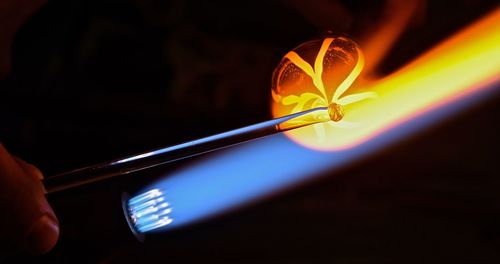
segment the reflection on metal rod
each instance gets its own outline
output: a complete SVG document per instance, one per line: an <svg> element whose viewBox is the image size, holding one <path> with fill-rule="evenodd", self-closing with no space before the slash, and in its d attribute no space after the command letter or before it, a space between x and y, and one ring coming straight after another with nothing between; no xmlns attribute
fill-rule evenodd
<svg viewBox="0 0 500 264"><path fill-rule="evenodd" d="M329 107L320 107L308 110L282 117L248 126L184 143L148 152L71 171L46 178L44 182L47 193L51 193L116 176L126 174L153 167L170 162L198 155L237 144L277 133L318 123L330 121Z"/></svg>

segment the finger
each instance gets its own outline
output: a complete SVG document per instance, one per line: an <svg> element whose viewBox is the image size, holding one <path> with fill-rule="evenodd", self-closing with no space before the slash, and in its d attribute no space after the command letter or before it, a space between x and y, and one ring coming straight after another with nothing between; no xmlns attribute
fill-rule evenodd
<svg viewBox="0 0 500 264"><path fill-rule="evenodd" d="M0 233L2 238L17 244L25 250L33 254L41 254L47 252L56 244L59 234L59 228L58 221L53 211L45 198L42 184L36 177L30 176L26 172L30 167L28 166L24 169L11 156L4 147L0 143L0 208L2 208L4 217L0 217Z"/></svg>
<svg viewBox="0 0 500 264"><path fill-rule="evenodd" d="M37 180L43 180L44 178L43 174L41 172L38 168L31 164L13 155L11 155L12 157L17 163L24 171L27 174L34 177Z"/></svg>

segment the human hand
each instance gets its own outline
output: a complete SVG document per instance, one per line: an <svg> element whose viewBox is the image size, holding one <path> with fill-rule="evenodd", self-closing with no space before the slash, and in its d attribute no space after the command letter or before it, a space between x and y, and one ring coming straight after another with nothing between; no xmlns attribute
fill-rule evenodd
<svg viewBox="0 0 500 264"><path fill-rule="evenodd" d="M44 188L41 181L43 177L41 172L34 166L10 154L0 142L0 206L1 210L0 217L0 245L14 246L15 248L19 248L31 254L42 254L47 252L53 248L58 240L59 232L59 226L58 221L53 211L47 201L44 194Z"/></svg>

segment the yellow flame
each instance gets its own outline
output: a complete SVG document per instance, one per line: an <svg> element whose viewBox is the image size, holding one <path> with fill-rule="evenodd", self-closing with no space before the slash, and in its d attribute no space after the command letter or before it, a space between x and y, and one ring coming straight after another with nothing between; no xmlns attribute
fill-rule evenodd
<svg viewBox="0 0 500 264"><path fill-rule="evenodd" d="M345 116L343 121L333 126L323 125L320 133L324 134L318 136L318 129L307 127L287 132L288 136L301 144L318 149L326 150L343 149L363 142L406 120L477 91L484 88L486 84L500 81L500 8L499 8L419 57L415 60L389 76L363 84L363 88L372 92L350 95L335 100L350 86L361 70L362 66L357 65L349 77L354 76L338 88L333 99L338 103L344 105ZM293 55L288 58L314 79L318 71L308 64L297 59L298 55ZM377 100L359 100L375 97L376 92Z"/></svg>

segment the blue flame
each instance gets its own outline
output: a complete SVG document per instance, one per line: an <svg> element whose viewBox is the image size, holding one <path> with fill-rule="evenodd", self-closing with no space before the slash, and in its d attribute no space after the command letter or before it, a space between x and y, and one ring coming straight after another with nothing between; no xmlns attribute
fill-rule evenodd
<svg viewBox="0 0 500 264"><path fill-rule="evenodd" d="M307 149L287 139L283 134L279 134L236 146L211 155L206 159L180 170L145 188L141 193L160 188L172 209L169 216L173 221L153 231L162 231L190 224L227 211L247 203L276 193L315 177L327 171L331 172L373 153L446 118L492 94L498 87L498 83L463 100L459 100L438 109L430 113L426 113L368 141L355 147L341 151L325 152Z"/></svg>

